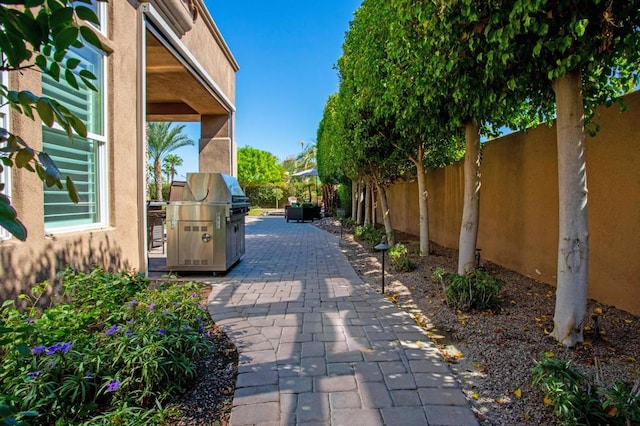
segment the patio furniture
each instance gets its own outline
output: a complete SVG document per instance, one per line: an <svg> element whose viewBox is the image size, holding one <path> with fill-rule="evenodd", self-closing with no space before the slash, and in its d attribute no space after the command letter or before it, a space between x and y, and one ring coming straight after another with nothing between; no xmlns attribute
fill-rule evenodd
<svg viewBox="0 0 640 426"><path fill-rule="evenodd" d="M292 221L303 222L308 221L312 221L315 219L321 219L320 211L320 207L313 203L302 203L298 205L285 206L285 218L287 222Z"/></svg>

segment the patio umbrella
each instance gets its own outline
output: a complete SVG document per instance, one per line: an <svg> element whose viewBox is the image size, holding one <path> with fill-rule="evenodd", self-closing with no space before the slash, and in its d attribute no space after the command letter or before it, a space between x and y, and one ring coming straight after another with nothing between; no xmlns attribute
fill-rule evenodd
<svg viewBox="0 0 640 426"><path fill-rule="evenodd" d="M318 173L316 168L313 168L305 170L295 173L294 173L290 176L295 177L315 177L316 189L316 202L318 201L317 184L317 179ZM309 187L310 199L311 202L311 192Z"/></svg>
<svg viewBox="0 0 640 426"><path fill-rule="evenodd" d="M300 177L318 176L318 173L316 168L312 168L310 169L304 170L300 172L294 173L290 176L302 176Z"/></svg>

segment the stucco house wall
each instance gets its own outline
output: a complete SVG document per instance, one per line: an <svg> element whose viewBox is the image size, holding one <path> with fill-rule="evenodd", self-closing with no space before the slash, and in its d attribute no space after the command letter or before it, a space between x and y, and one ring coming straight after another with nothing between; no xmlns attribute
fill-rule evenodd
<svg viewBox="0 0 640 426"><path fill-rule="evenodd" d="M523 133L516 133L485 143L483 147L482 182L480 201L480 221L477 247L481 249L481 257L543 282L555 285L558 241L558 197L556 139L556 128L542 125ZM640 163L640 129L637 119L640 115L640 91L624 97L628 110L622 114L616 106L598 109L601 131L594 137L586 137L586 153L590 242L589 297L640 315L640 265L635 260L635 253L640 252L640 222L638 212L640 201L640 175L637 168ZM457 248L462 214L463 192L463 164L455 164L449 167L427 172L427 187L429 194L429 227L431 240L444 247ZM402 182L392 186L388 191L394 229L415 235L419 235L419 222L417 182Z"/></svg>
<svg viewBox="0 0 640 426"><path fill-rule="evenodd" d="M143 7L149 3L132 1L106 1L106 34L102 38L106 53L106 168L108 213L106 225L82 231L47 234L44 225L43 184L35 174L16 169L11 170L11 201L29 232L26 243L11 237L0 242L0 299L14 299L34 283L46 280L57 285L56 273L68 265L79 270L90 270L95 264L110 270L126 269L147 272L146 235L146 165L144 131L147 119L145 99L150 96L145 85L145 40L149 37ZM198 63L202 65L201 71L217 84L220 94L233 102L235 95L235 73L237 66L220 34L211 31L218 31L200 0L194 3L200 9L191 29L184 34L178 36ZM9 130L19 135L35 149L42 149L42 123L11 112ZM30 90L37 94L42 92L41 75L34 71L27 71L22 74L15 73L9 76L10 90ZM166 118L181 122L181 116L168 114ZM172 2L189 3L181 0L164 0L156 3ZM174 81L178 88L181 81Z"/></svg>

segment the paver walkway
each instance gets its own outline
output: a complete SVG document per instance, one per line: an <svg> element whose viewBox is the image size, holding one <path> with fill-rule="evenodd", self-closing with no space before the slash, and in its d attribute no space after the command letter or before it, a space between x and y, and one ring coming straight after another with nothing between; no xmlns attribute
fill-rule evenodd
<svg viewBox="0 0 640 426"><path fill-rule="evenodd" d="M213 288L209 301L209 313L237 345L240 355L238 376L230 425L291 425L300 424L339 425L478 425L476 419L449 368L432 342L407 314L396 307L359 278L339 248L339 238L308 224L287 222L281 217L250 217L246 227L246 256L224 276L208 279Z"/></svg>

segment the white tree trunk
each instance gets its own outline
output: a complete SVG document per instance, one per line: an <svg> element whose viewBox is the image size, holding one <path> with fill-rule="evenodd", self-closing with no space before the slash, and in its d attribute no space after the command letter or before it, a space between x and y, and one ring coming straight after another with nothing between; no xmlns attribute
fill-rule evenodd
<svg viewBox="0 0 640 426"><path fill-rule="evenodd" d="M357 214L356 221L357 225L362 225L363 223L363 207L364 209L363 196L364 183L361 178L358 183L357 200Z"/></svg>
<svg viewBox="0 0 640 426"><path fill-rule="evenodd" d="M475 254L477 239L479 219L479 205L481 181L480 176L480 165L481 161L480 148L479 125L470 121L465 124L464 188L464 196L463 211L459 241L458 274L465 275L475 268Z"/></svg>
<svg viewBox="0 0 640 426"><path fill-rule="evenodd" d="M420 217L419 222L419 229L420 233L419 237L420 249L420 256L428 256L430 251L429 244L428 200L428 192L426 188L426 174L424 164L422 145L418 152L418 158L413 162L416 164L417 172L418 189L419 197L419 213Z"/></svg>
<svg viewBox="0 0 640 426"><path fill-rule="evenodd" d="M583 324L586 310L588 282L589 241L587 214L587 195L584 124L584 116L581 75L579 71L574 71L553 81L557 107L557 131L559 206L559 235L556 300L553 336L565 346L572 346L583 341Z"/></svg>
<svg viewBox="0 0 640 426"><path fill-rule="evenodd" d="M372 217L371 210L372 205L371 200L371 184L366 182L365 187L365 195L364 202L365 206L364 217L364 225L368 225L372 223L371 218Z"/></svg>
<svg viewBox="0 0 640 426"><path fill-rule="evenodd" d="M357 181L353 180L352 179L351 191L352 195L351 200L352 204L351 215L352 220L356 221L357 217L358 197L357 198L358 185Z"/></svg>
<svg viewBox="0 0 640 426"><path fill-rule="evenodd" d="M380 202L383 220L384 225L388 244L392 247L395 243L390 211L387 198L386 189L383 185L376 183L376 186Z"/></svg>

